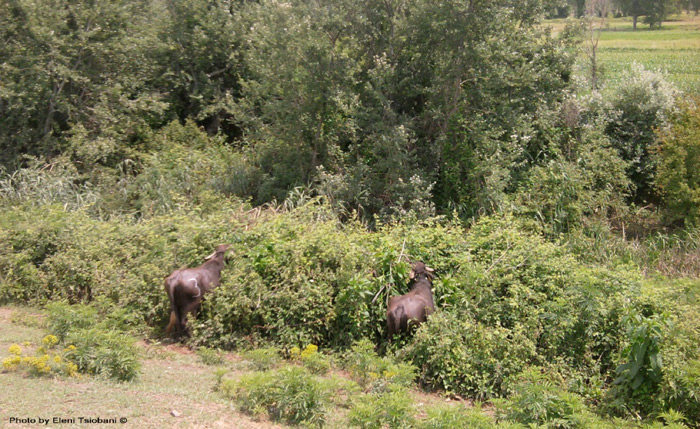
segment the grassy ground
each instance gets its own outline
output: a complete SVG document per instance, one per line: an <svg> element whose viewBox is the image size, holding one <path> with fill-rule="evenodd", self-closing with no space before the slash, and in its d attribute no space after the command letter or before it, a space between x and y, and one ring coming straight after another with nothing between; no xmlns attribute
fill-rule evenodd
<svg viewBox="0 0 700 429"><path fill-rule="evenodd" d="M51 423L44 427L64 427L177 428L280 428L284 426L265 420L257 421L237 411L234 406L213 390L215 382L213 366L204 365L198 355L181 344L162 344L142 342L138 343L143 351L143 361L140 379L132 383L119 383L92 377L82 376L77 379L64 377L50 378L34 378L18 372L0 372L0 427L14 428L37 427L38 424L10 424L10 418L55 418L76 419L76 423L57 424ZM37 310L13 307L0 307L0 359L8 356L8 346L19 343L25 350L35 349L47 332L43 325L43 314ZM437 395L414 391L413 396L419 411L423 405L433 405L446 400ZM344 427L347 410L337 409L329 413L328 427ZM128 419L125 424L79 424L80 417ZM237 354L227 353L225 359L233 377L245 373L235 364L241 359Z"/></svg>
<svg viewBox="0 0 700 429"><path fill-rule="evenodd" d="M598 59L603 70L605 81L608 86L615 86L619 84L624 71L628 70L633 62L641 63L648 69L661 70L668 74L668 78L681 90L689 93L700 94L700 17L683 14L671 18L662 24L661 29L652 30L640 20L636 31L632 29L632 22L630 18L609 19L600 35ZM565 25L564 20L553 20L546 23L556 31L563 29Z"/></svg>
<svg viewBox="0 0 700 429"><path fill-rule="evenodd" d="M17 428L38 426L35 424L9 424L10 417L27 418L76 418L76 424L51 424L47 427L96 427L94 424L80 424L77 417L126 418L127 424L99 424L98 427L147 428L178 427L187 428L207 428L226 427L257 428L280 427L269 422L256 422L235 410L232 405L218 396L212 389L214 384L213 369L200 363L197 355L180 345L148 345L142 343L144 357L140 380L134 383L120 383L84 376L78 379L64 378L32 378L17 372L2 373L0 380L0 427ZM33 310L0 307L0 356L5 357L10 344L30 342L36 346L47 333L40 323L31 323L40 319L40 315ZM172 416L173 410L179 417Z"/></svg>

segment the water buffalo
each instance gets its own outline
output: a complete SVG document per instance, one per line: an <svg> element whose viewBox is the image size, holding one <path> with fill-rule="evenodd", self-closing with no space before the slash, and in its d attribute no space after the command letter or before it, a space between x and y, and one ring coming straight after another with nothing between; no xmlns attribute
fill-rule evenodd
<svg viewBox="0 0 700 429"><path fill-rule="evenodd" d="M220 275L224 265L224 256L230 245L219 245L213 253L205 258L206 262L199 266L194 268L178 269L165 278L164 285L170 301L171 307L170 321L166 329L168 336L174 328L176 335L187 334L186 327L187 315L191 313L196 316L204 294L212 290L220 284Z"/></svg>
<svg viewBox="0 0 700 429"><path fill-rule="evenodd" d="M422 262L417 262L413 264L412 270L409 276L412 282L410 291L406 294L389 298L387 313L387 327L389 340L396 334L408 331L409 323L410 319L411 325L416 326L426 321L428 315L434 313L434 302L431 289L434 270L426 265Z"/></svg>

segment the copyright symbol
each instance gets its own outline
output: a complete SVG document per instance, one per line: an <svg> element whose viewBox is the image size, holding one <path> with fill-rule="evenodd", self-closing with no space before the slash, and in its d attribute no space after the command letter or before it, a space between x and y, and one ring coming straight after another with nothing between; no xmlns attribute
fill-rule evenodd
<svg viewBox="0 0 700 429"><path fill-rule="evenodd" d="M121 418L120 419L120 423L124 424L127 423L128 419L124 417L123 417Z"/></svg>

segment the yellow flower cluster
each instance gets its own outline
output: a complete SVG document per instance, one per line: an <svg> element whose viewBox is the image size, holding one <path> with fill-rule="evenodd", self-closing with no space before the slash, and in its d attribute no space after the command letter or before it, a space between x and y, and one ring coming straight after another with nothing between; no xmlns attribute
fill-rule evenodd
<svg viewBox="0 0 700 429"><path fill-rule="evenodd" d="M52 369L48 364L50 357L46 354L39 356L28 356L22 358L22 363L28 367L30 372L35 375L43 375L51 373Z"/></svg>
<svg viewBox="0 0 700 429"><path fill-rule="evenodd" d="M12 344L8 349L10 357L3 359L2 363L3 369L10 371L25 368L30 374L38 376L61 373L73 377L78 375L78 368L76 364L65 359L61 354L47 352L46 348L50 349L54 347L58 344L58 338L52 335L48 335L42 341L43 346L39 347L36 356L22 356L22 348L16 344ZM64 350L64 353L75 350L75 347L71 345Z"/></svg>
<svg viewBox="0 0 700 429"><path fill-rule="evenodd" d="M49 336L44 337L42 341L42 344L48 348L52 348L56 345L57 345L59 340L56 336L52 335L47 335Z"/></svg>
<svg viewBox="0 0 700 429"><path fill-rule="evenodd" d="M309 344L302 350L298 347L294 347L290 349L290 357L294 360L304 360L310 357L315 354L318 350L318 346L313 344Z"/></svg>

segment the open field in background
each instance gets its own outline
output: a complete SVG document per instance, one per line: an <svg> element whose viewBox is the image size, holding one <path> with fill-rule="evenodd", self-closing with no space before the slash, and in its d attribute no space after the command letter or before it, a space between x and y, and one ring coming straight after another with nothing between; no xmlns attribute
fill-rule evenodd
<svg viewBox="0 0 700 429"><path fill-rule="evenodd" d="M639 19L637 30L632 30L632 18L623 18L609 19L605 28L602 32L599 43L599 60L603 70L603 79L608 87L617 86L625 72L633 62L641 63L648 69L661 70L668 74L668 78L679 89L688 93L700 94L700 17L683 14L670 17L668 21L664 22L661 28L652 30ZM567 23L563 20L553 20L546 23L559 32Z"/></svg>

